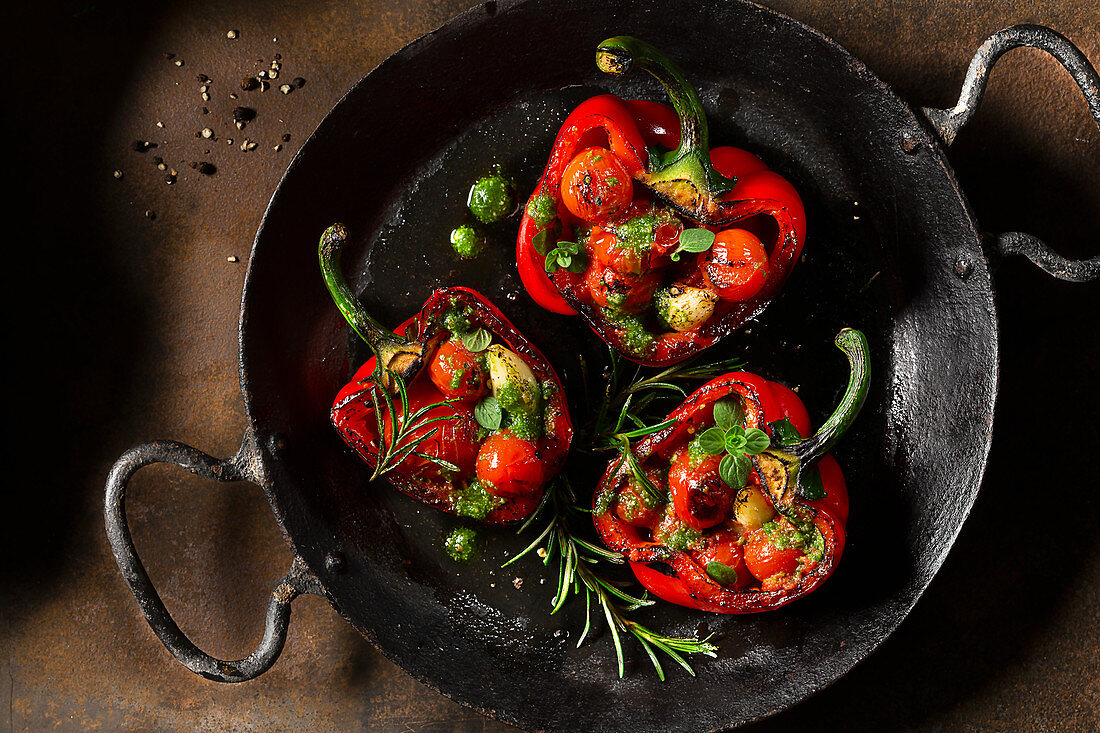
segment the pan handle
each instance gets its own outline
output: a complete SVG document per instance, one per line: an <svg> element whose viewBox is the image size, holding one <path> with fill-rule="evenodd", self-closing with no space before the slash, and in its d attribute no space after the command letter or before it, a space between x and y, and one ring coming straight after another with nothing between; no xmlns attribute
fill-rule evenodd
<svg viewBox="0 0 1100 733"><path fill-rule="evenodd" d="M968 123L976 111L983 95L990 71L999 58L1008 51L1021 46L1040 49L1052 55L1071 75L1083 94L1093 118L1100 128L1100 76L1084 54L1069 40L1050 28L1034 25L1016 25L994 34L981 46L970 63L958 103L951 109L920 108L945 146L950 146L961 128ZM1062 280L1081 282L1097 279L1100 275L1100 256L1085 260L1071 260L1056 253L1034 235L1018 232L1005 232L994 236L997 248L1004 255L1022 254L1047 273Z"/></svg>
<svg viewBox="0 0 1100 733"><path fill-rule="evenodd" d="M121 573L145 618L165 647L188 669L208 679L221 682L239 682L253 679L268 670L277 659L285 643L293 599L304 593L321 594L320 584L297 556L290 570L273 590L267 611L264 636L256 650L246 657L235 661L224 661L207 654L190 641L172 618L152 583L139 557L128 527L125 511L125 496L128 482L139 469L155 463L168 463L184 468L196 475L220 482L248 480L258 483L258 452L254 437L250 431L245 434L240 450L234 457L224 460L217 459L190 446L174 441L154 441L141 444L125 452L111 468L106 487L105 514L106 532Z"/></svg>

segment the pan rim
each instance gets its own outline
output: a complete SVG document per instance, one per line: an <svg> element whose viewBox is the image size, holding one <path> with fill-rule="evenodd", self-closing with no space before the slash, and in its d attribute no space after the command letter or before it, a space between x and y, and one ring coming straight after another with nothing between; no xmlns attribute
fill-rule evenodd
<svg viewBox="0 0 1100 733"><path fill-rule="evenodd" d="M860 60L835 40L787 15L747 0L735 0L743 10L768 16L818 40L848 61L848 72L871 86L883 99L905 111L913 126L921 131L924 143L961 202L974 238L965 244L965 249L976 249L968 282L980 285L984 298L977 305L988 317L987 327L991 337L988 343L977 344L989 358L990 374L988 409L989 419L972 483L973 487L949 541L935 558L932 571L926 579L921 579L903 613L889 624L887 629L839 673L788 702L764 714L734 722L735 727L771 717L826 689L874 653L897 629L923 595L941 567L972 509L985 474L991 444L993 420L1000 379L999 346L999 326L988 260L982 251L982 242L971 207L961 189L942 145L914 109ZM246 346L257 251L284 184L335 110L343 105L381 70L403 63L438 37L460 33L467 25L506 15L524 6L538 4L547 0L489 0L450 19L434 30L412 41L374 67L342 96L306 140L284 171L266 207L253 242L244 281L238 327L238 370L248 427L257 437L265 434L255 410L255 399L249 372L249 354ZM488 716L520 727L525 721L505 710L491 709L463 700L444 689L427 675L411 670L397 654L380 643L374 630L343 610L331 588L339 585L339 580L324 572L323 553L317 548L306 548L292 538L273 482L272 457L263 441L258 441L264 489L281 531L289 545L318 579L330 604L383 655L421 683L466 707Z"/></svg>

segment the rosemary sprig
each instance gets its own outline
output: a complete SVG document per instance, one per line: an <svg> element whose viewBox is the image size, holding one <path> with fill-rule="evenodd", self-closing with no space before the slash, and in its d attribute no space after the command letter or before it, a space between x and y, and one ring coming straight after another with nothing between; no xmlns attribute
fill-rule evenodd
<svg viewBox="0 0 1100 733"><path fill-rule="evenodd" d="M458 468L452 462L416 450L421 444L438 433L439 425L420 435L414 434L431 424L459 418L457 414L428 417L429 413L438 408L450 405L460 400L454 399L431 403L411 412L407 389L404 380L396 373L386 370L387 379L378 371L366 380L374 385L375 399L374 413L377 426L378 458L370 480L376 479L396 468L410 455L429 461L447 470L458 472ZM395 401L385 385L388 381L397 388L399 400ZM392 438L387 440L385 426L385 417L388 415ZM384 412L378 402L379 394L385 406Z"/></svg>
<svg viewBox="0 0 1100 733"><path fill-rule="evenodd" d="M661 681L665 681L665 672L656 652L661 651L694 677L694 671L683 655L692 654L716 655L717 648L706 639L666 636L626 617L631 612L654 603L644 592L640 597L622 589L625 583L607 578L594 569L601 561L621 565L626 561L623 555L597 546L575 535L570 527L570 520L588 512L577 505L575 495L567 479L561 476L547 492L542 505L519 529L522 533L547 506L551 509L550 520L540 534L522 551L505 563L503 568L536 550L547 566L556 560L558 565L556 592L552 600L552 614L558 612L570 597L584 591L586 613L584 627L576 645L580 647L592 629L592 608L597 605L603 612L615 647L620 679L626 674L621 633L629 633L641 644Z"/></svg>
<svg viewBox="0 0 1100 733"><path fill-rule="evenodd" d="M600 404L592 409L587 366L582 359L581 369L585 398L594 417L581 431L581 437L591 451L622 450L624 436L629 440L661 431L671 423L663 422L649 427L653 403L664 396L686 398L687 392L682 385L693 380L707 380L733 370L743 368L746 363L742 359L732 358L714 362L701 362L699 357L659 370L647 369L639 365L624 363L612 349L608 348L609 358L608 376ZM622 431L628 424L633 426L634 430Z"/></svg>

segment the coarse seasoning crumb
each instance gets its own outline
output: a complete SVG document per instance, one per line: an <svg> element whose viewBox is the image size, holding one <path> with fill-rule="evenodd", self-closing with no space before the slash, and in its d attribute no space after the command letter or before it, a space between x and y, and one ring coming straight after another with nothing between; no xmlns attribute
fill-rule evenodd
<svg viewBox="0 0 1100 733"><path fill-rule="evenodd" d="M236 256L228 256L227 258L227 262L231 263L235 263L239 262L239 258Z"/></svg>
<svg viewBox="0 0 1100 733"><path fill-rule="evenodd" d="M120 180L124 177L123 171L118 169L116 169L113 173L114 178Z"/></svg>
<svg viewBox="0 0 1100 733"><path fill-rule="evenodd" d="M151 220L156 218L156 213L155 211L150 209L151 210L146 210L145 213L146 218L150 219Z"/></svg>
<svg viewBox="0 0 1100 733"><path fill-rule="evenodd" d="M238 30L232 29L227 31L226 35L228 39L233 40L238 38Z"/></svg>

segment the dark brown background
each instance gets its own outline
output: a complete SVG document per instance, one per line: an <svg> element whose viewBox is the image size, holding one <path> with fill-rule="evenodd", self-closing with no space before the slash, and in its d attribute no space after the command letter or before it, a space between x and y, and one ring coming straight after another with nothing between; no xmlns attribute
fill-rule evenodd
<svg viewBox="0 0 1100 733"><path fill-rule="evenodd" d="M40 3L6 19L4 173L16 183L9 199L5 310L9 374L6 395L0 708L11 730L208 730L241 729L506 730L419 685L379 655L318 597L297 601L288 644L278 664L259 681L228 687L196 678L172 660L142 621L107 548L101 514L103 483L113 458L136 441L171 436L221 456L233 453L244 427L236 374L237 314L247 255L264 206L294 152L343 92L387 55L471 5L468 0L342 3L338 2ZM995 274L1003 333L1001 394L990 463L981 497L950 558L910 618L880 651L835 686L756 730L817 727L858 730L1093 730L1100 726L1100 533L1096 476L1100 287L1051 282L1024 262L1012 260ZM982 224L987 230L1022 229L1045 237L1071 256L1095 255L1100 219L1100 138L1067 74L1036 51L1015 51L998 64L983 108L949 154ZM137 479L129 508L136 541L171 610L198 645L226 658L246 654L258 639L266 596L291 559L260 490L247 485L216 487L169 470L149 469ZM971 54L988 34L1014 22L1042 22L1063 32L1100 64L1100 7L1095 0L1021 2L784 0L769 4L835 37L914 104L951 105ZM279 83L301 75L308 84L288 97L273 90L248 95L260 116L241 133L228 117L239 79L266 67L275 53L283 55ZM208 116L201 115L198 73L213 78ZM181 174L171 187L151 161L157 154ZM187 166L198 159L215 163L217 175L205 178ZM139 138L159 143L145 155L130 150ZM207 124L221 139L213 144L194 137ZM1068 463L1071 470L1054 475L1050 461ZM239 151L245 137L259 143L253 152Z"/></svg>

